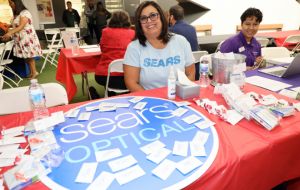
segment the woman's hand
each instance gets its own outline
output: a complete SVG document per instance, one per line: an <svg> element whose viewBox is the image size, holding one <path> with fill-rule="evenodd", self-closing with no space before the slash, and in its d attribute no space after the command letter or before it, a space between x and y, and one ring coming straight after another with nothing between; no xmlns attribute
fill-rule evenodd
<svg viewBox="0 0 300 190"><path fill-rule="evenodd" d="M12 37L12 36L9 32L7 33L2 36L1 37L2 40L6 42L7 41L9 41Z"/></svg>

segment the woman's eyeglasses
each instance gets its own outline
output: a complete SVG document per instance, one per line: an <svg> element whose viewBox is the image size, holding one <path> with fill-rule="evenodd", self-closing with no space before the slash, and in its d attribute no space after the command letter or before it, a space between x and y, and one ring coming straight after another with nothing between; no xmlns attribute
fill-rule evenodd
<svg viewBox="0 0 300 190"><path fill-rule="evenodd" d="M159 15L159 13L152 13L148 16L141 16L140 19L139 19L142 24L146 24L146 22L147 24L149 17L151 21L156 21Z"/></svg>

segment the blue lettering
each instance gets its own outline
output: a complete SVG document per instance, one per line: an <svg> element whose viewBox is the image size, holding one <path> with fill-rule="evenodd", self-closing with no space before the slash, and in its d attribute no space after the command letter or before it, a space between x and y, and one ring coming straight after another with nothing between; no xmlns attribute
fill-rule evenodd
<svg viewBox="0 0 300 190"><path fill-rule="evenodd" d="M174 56L174 64L180 64L180 56Z"/></svg>
<svg viewBox="0 0 300 190"><path fill-rule="evenodd" d="M68 150L65 155L66 160L71 163L77 163L82 162L87 159L90 155L91 153L88 147L84 146L80 145L82 146L79 146L73 147ZM72 151L75 151L76 149L76 152L72 154L72 157L71 155ZM83 151L80 151L81 150Z"/></svg>
<svg viewBox="0 0 300 190"><path fill-rule="evenodd" d="M158 65L158 60L156 59L152 59L151 66L152 67L157 67L158 66L157 63Z"/></svg>
<svg viewBox="0 0 300 190"><path fill-rule="evenodd" d="M168 57L170 58L167 58L166 62L166 66L173 65L173 57Z"/></svg>
<svg viewBox="0 0 300 190"><path fill-rule="evenodd" d="M145 67L149 67L151 62L150 59L151 58L145 58L144 61L144 65Z"/></svg>
<svg viewBox="0 0 300 190"><path fill-rule="evenodd" d="M165 67L164 61L161 59L160 58L158 65L158 67Z"/></svg>

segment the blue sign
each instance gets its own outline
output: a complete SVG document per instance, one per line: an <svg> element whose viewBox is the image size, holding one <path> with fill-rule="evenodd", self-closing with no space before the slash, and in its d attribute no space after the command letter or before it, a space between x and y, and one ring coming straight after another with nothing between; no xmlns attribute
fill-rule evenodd
<svg viewBox="0 0 300 190"><path fill-rule="evenodd" d="M146 174L128 183L121 185L115 180L110 184L109 189L115 190L122 189L134 190L135 189L151 190L156 189L162 189L170 187L183 188L197 179L207 170L215 158L218 150L218 139L217 134L213 126L201 130L193 124L188 124L181 119L193 114L198 116L203 120L207 119L202 114L190 107L184 106L188 111L183 115L179 117L171 113L179 107L173 101L150 97L144 97L141 102L147 102L146 107L141 110L134 109L135 103L131 103L129 100L135 97L121 97L102 100L79 107L80 113L86 112L85 106L96 106L103 102L120 103L130 103L130 107L119 108L114 111L106 112L101 112L97 110L92 111L89 121L78 121L78 118L66 118L66 122L62 123L55 127L54 131L58 144L62 147L65 152L65 159L59 167L54 169L48 176L56 183L66 188L79 190L87 188L90 184L76 183L75 180L83 163L90 162L96 162L95 152L117 148L121 150L123 156L131 155L137 160L137 164L143 169ZM205 148L207 156L196 156L203 164L185 175L178 170L175 170L165 181L152 174L152 170L157 167L157 164L147 159L145 153L139 148L158 140L166 145L166 148L172 151L175 141L191 141L199 130L209 134L208 140L205 144ZM114 174L108 164L110 160L99 162L94 179L104 171ZM166 157L171 161L178 162L185 159L186 157L171 154ZM191 156L189 151L188 156Z"/></svg>

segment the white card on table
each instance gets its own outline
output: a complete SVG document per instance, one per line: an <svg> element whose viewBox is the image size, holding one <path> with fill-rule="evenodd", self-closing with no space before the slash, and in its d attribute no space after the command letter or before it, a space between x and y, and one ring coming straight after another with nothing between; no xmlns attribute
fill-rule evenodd
<svg viewBox="0 0 300 190"><path fill-rule="evenodd" d="M70 118L74 118L77 117L80 111L79 109L74 109L76 110L70 110L66 115L66 117Z"/></svg>
<svg viewBox="0 0 300 190"><path fill-rule="evenodd" d="M14 165L15 161L15 158L11 158L9 159L0 159L0 167L5 167Z"/></svg>
<svg viewBox="0 0 300 190"><path fill-rule="evenodd" d="M103 171L88 187L86 190L104 190L108 189L108 188L111 184L115 178L114 175L105 171Z"/></svg>
<svg viewBox="0 0 300 190"><path fill-rule="evenodd" d="M5 138L1 140L0 141L0 146L4 145L15 144L26 143L26 141L25 137L21 136L23 137L13 137Z"/></svg>
<svg viewBox="0 0 300 190"><path fill-rule="evenodd" d="M122 154L119 148L115 148L115 149L106 150L95 152L95 154L97 162L100 162L112 159L118 157L122 156Z"/></svg>
<svg viewBox="0 0 300 190"><path fill-rule="evenodd" d="M10 135L12 134L14 136L20 136L18 135L23 134L24 128L24 126L18 126L20 127L7 128L9 129L2 130L2 135Z"/></svg>
<svg viewBox="0 0 300 190"><path fill-rule="evenodd" d="M175 155L184 156L186 157L188 153L188 149L189 143L186 141L175 141L174 144L173 148L173 152L171 152Z"/></svg>
<svg viewBox="0 0 300 190"><path fill-rule="evenodd" d="M187 106L191 104L190 102L186 101L183 101L179 102L173 102L175 103L177 107Z"/></svg>
<svg viewBox="0 0 300 190"><path fill-rule="evenodd" d="M197 132L192 141L194 142L198 142L198 143L203 145L207 142L209 135L210 134L202 131L197 131Z"/></svg>
<svg viewBox="0 0 300 190"><path fill-rule="evenodd" d="M99 106L86 106L85 108L87 112L94 111L94 110L98 110L99 108Z"/></svg>
<svg viewBox="0 0 300 190"><path fill-rule="evenodd" d="M102 112L108 112L115 111L117 109L116 105L112 106L106 106L108 107L99 106L99 111Z"/></svg>
<svg viewBox="0 0 300 190"><path fill-rule="evenodd" d="M168 156L171 152L171 151L165 148L160 148L162 149L159 149L156 151L148 155L146 158L151 161L157 164L158 164Z"/></svg>
<svg viewBox="0 0 300 190"><path fill-rule="evenodd" d="M121 108L126 108L130 107L130 104L128 103L116 103L116 107Z"/></svg>
<svg viewBox="0 0 300 190"><path fill-rule="evenodd" d="M192 157L189 157L181 161L176 164L177 169L183 174L186 174L190 172L196 168L203 164L201 161L196 158L191 156Z"/></svg>
<svg viewBox="0 0 300 190"><path fill-rule="evenodd" d="M293 107L296 109L298 110L296 111L300 111L300 102L296 103L293 103Z"/></svg>
<svg viewBox="0 0 300 190"><path fill-rule="evenodd" d="M84 112L80 114L78 118L78 121L86 121L90 119L91 113L92 112Z"/></svg>
<svg viewBox="0 0 300 190"><path fill-rule="evenodd" d="M94 177L97 167L98 163L96 162L92 162L88 163L83 163L77 176L75 180L75 182L80 183L91 183L93 181Z"/></svg>
<svg viewBox="0 0 300 190"><path fill-rule="evenodd" d="M227 114L227 119L226 121L233 125L235 125L241 120L245 117L239 113L235 110L228 110L226 114Z"/></svg>
<svg viewBox="0 0 300 190"><path fill-rule="evenodd" d="M204 156L208 155L206 153L205 146L201 144L198 142L191 141L190 144L191 157L192 156Z"/></svg>
<svg viewBox="0 0 300 190"><path fill-rule="evenodd" d="M179 109L174 110L172 114L176 116L180 117L185 114L188 110L188 109L181 107L177 108Z"/></svg>
<svg viewBox="0 0 300 190"><path fill-rule="evenodd" d="M155 141L140 148L140 151L141 149L144 153L148 155L149 154L154 152L161 148L165 147L165 143L164 145L161 141L157 140L158 141Z"/></svg>
<svg viewBox="0 0 300 190"><path fill-rule="evenodd" d="M170 160L166 159L164 161L155 168L152 171L152 173L163 180L166 180L173 172L176 168L176 163Z"/></svg>
<svg viewBox="0 0 300 190"><path fill-rule="evenodd" d="M137 163L136 159L131 155L129 155L124 157L108 162L108 164L113 172L115 172L121 170L122 170L131 166Z"/></svg>
<svg viewBox="0 0 300 190"><path fill-rule="evenodd" d="M191 124L196 122L200 120L202 118L198 116L199 115L193 114L191 115L190 115L182 119L182 120L188 124Z"/></svg>
<svg viewBox="0 0 300 190"><path fill-rule="evenodd" d="M51 114L51 116L55 122L55 125L61 123L65 122L65 119L63 111L57 111L59 112L55 112Z"/></svg>
<svg viewBox="0 0 300 190"><path fill-rule="evenodd" d="M132 167L122 171L115 174L115 177L119 184L122 185L134 180L144 175L145 175L145 173L143 169L138 165L136 165Z"/></svg>
<svg viewBox="0 0 300 190"><path fill-rule="evenodd" d="M6 158L10 159L10 158L14 159L18 156L22 156L27 150L28 149L17 149L12 151L10 150L11 151L2 152L0 155L0 159L6 159Z"/></svg>
<svg viewBox="0 0 300 190"><path fill-rule="evenodd" d="M195 126L199 128L200 129L205 129L210 127L214 125L215 125L215 123L209 120L205 120L195 123Z"/></svg>
<svg viewBox="0 0 300 190"><path fill-rule="evenodd" d="M20 145L18 144L12 144L10 145L0 146L0 153L8 151L14 151L18 149Z"/></svg>
<svg viewBox="0 0 300 190"><path fill-rule="evenodd" d="M135 97L131 99L130 98L129 102L136 103L142 100L143 99L145 98L143 97Z"/></svg>
<svg viewBox="0 0 300 190"><path fill-rule="evenodd" d="M144 108L147 104L147 102L138 102L134 107L134 109L140 110L144 109Z"/></svg>

